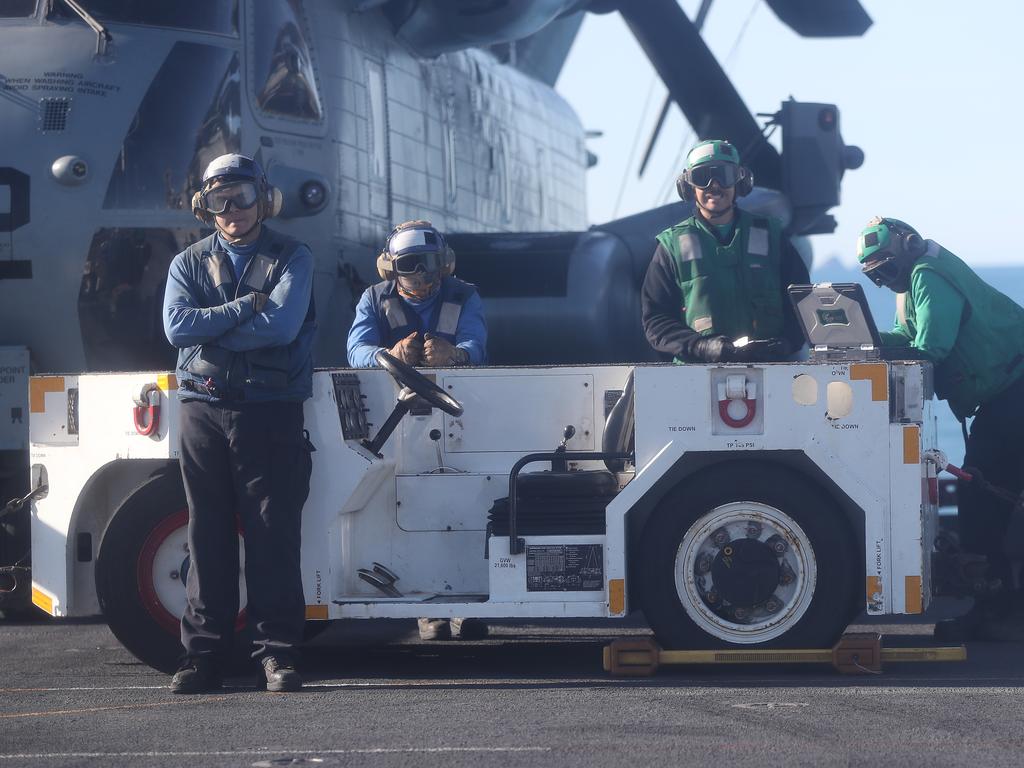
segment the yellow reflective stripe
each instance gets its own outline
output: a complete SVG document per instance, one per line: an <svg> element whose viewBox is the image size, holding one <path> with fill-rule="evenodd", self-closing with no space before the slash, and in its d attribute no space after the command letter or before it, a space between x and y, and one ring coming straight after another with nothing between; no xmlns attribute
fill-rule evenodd
<svg viewBox="0 0 1024 768"><path fill-rule="evenodd" d="M625 613L625 598L624 579L611 579L608 583L608 587L609 613L615 615Z"/></svg>
<svg viewBox="0 0 1024 768"><path fill-rule="evenodd" d="M886 363L855 363L850 365L850 380L868 380L871 384L871 397L873 401L888 401L888 375Z"/></svg>
<svg viewBox="0 0 1024 768"><path fill-rule="evenodd" d="M920 429L917 425L903 427L903 464L916 464L920 463Z"/></svg>
<svg viewBox="0 0 1024 768"><path fill-rule="evenodd" d="M45 394L49 392L63 392L65 389L65 380L63 376L48 376L46 377L31 377L29 386L30 392L30 413L41 413L45 412Z"/></svg>
<svg viewBox="0 0 1024 768"><path fill-rule="evenodd" d="M32 603L51 616L55 615L54 610L54 600L34 585L32 591Z"/></svg>
<svg viewBox="0 0 1024 768"><path fill-rule="evenodd" d="M921 587L922 581L921 576L905 576L905 610L907 614L919 614L923 612L923 604Z"/></svg>

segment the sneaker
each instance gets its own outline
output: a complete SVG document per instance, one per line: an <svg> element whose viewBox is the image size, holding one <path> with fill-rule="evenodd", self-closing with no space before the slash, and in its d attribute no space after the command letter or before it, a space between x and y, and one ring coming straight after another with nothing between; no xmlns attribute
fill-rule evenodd
<svg viewBox="0 0 1024 768"><path fill-rule="evenodd" d="M419 636L422 641L446 640L451 639L452 635L451 625L448 619L441 619L419 618L418 623Z"/></svg>
<svg viewBox="0 0 1024 768"><path fill-rule="evenodd" d="M172 692L178 694L193 694L218 690L222 688L223 683L221 674L215 660L200 655L199 657L185 658L172 678L170 687Z"/></svg>
<svg viewBox="0 0 1024 768"><path fill-rule="evenodd" d="M486 638L490 632L487 625L483 620L476 618L452 618L450 621L450 631L453 638L464 640L477 640Z"/></svg>
<svg viewBox="0 0 1024 768"><path fill-rule="evenodd" d="M262 664L266 680L266 690L272 692L298 691L302 686L302 680L292 661L283 657L270 655L262 658Z"/></svg>

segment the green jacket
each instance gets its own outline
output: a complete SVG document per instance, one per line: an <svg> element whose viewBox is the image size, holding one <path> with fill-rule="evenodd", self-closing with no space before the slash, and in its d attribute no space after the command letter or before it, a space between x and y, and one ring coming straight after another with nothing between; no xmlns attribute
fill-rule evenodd
<svg viewBox="0 0 1024 768"><path fill-rule="evenodd" d="M884 345L914 347L935 363L935 387L937 396L948 401L951 409L958 418L968 417L1024 374L1024 309L981 279L960 259L933 241L928 240L926 253L917 260L911 273L911 286L909 292L897 294L897 310L894 330L881 334Z"/></svg>
<svg viewBox="0 0 1024 768"><path fill-rule="evenodd" d="M730 243L722 244L706 223L696 215L660 233L657 239L673 260L683 304L680 309L683 323L702 335L724 335L731 339L748 336L755 340L781 337L784 332L783 288L780 275L781 251L781 229L777 220L757 217L737 208L736 224Z"/></svg>

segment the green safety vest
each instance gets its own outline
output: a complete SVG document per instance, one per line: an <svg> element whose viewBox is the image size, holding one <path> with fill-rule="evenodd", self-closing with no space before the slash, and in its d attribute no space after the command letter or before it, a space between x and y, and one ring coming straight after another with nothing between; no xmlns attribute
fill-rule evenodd
<svg viewBox="0 0 1024 768"><path fill-rule="evenodd" d="M784 327L783 290L781 283L781 227L776 219L756 217L738 208L732 241L724 245L719 242L709 225L696 215L660 233L656 239L672 258L682 298L681 318L686 325L702 335L724 335L732 340L744 336L754 339L766 339L782 336Z"/></svg>
<svg viewBox="0 0 1024 768"><path fill-rule="evenodd" d="M959 418L969 417L977 408L1005 389L1024 373L1024 308L982 280L959 258L933 241L927 240L927 252L915 262L911 276L922 270L931 270L947 280L964 298L965 304L957 338L948 356L935 364L935 390L938 397L947 400L953 413ZM897 324L901 331L913 339L917 336L918 318L912 291L897 294Z"/></svg>

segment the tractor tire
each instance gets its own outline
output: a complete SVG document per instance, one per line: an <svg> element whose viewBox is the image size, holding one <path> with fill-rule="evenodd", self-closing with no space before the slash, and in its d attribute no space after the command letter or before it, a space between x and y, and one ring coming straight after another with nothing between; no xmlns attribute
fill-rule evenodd
<svg viewBox="0 0 1024 768"><path fill-rule="evenodd" d="M863 549L835 500L796 470L754 461L737 461L711 467L674 488L653 511L641 537L640 550L634 553L644 612L661 646L671 649L738 648L830 648L858 613L857 584L863 584Z"/></svg>
<svg viewBox="0 0 1024 768"><path fill-rule="evenodd" d="M188 509L180 476L174 471L152 479L133 493L116 511L103 534L95 570L97 596L106 621L116 638L141 662L169 674L175 670L183 653L180 638L180 619L186 604L184 576L188 565L187 535ZM229 661L232 668L245 664L247 644L238 637ZM244 607L240 611L236 632L244 626ZM244 584L240 585L240 603L244 606Z"/></svg>

